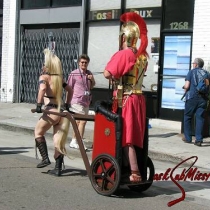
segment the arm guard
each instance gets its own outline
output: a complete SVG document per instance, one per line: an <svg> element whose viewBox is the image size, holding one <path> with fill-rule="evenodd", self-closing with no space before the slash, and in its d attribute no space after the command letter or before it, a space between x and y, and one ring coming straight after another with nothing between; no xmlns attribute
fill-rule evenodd
<svg viewBox="0 0 210 210"><path fill-rule="evenodd" d="M37 103L36 110L37 113L42 113L41 107L42 109L42 104L41 103Z"/></svg>
<svg viewBox="0 0 210 210"><path fill-rule="evenodd" d="M62 84L63 89L64 88L68 85L65 81L63 84Z"/></svg>

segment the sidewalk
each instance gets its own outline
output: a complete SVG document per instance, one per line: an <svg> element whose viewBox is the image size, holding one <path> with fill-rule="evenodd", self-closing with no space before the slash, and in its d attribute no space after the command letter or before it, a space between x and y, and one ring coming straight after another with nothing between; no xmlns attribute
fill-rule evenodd
<svg viewBox="0 0 210 210"><path fill-rule="evenodd" d="M151 159L161 160L165 160L173 162L172 167L184 160L192 156L198 156L198 160L195 165L199 168L210 168L210 160L209 156L210 142L210 137L204 139L203 147L198 147L193 144L189 144L183 143L181 139L182 135L180 134L181 130L181 122L170 121L158 119L150 119L149 125L150 123L151 127L149 130L149 155ZM18 103L4 103L0 102L0 129L3 129L32 134L33 136L34 128L41 114L36 113L32 114L30 110L36 106L34 104ZM85 142L88 147L92 145L93 136L94 122L89 121L86 126L85 135ZM47 135L52 136L52 130L49 130ZM69 138L69 142L72 133L72 129L70 129Z"/></svg>

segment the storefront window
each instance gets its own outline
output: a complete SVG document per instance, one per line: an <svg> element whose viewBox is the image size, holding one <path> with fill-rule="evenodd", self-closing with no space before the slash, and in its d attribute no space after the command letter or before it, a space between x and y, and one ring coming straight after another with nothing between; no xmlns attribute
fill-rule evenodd
<svg viewBox="0 0 210 210"><path fill-rule="evenodd" d="M23 9L27 9L44 8L54 7L71 6L81 6L82 4L82 0L32 0L34 1L28 0L22 0L21 4L21 8Z"/></svg>
<svg viewBox="0 0 210 210"><path fill-rule="evenodd" d="M50 7L50 4L51 0L43 0L45 1L41 0L32 0L34 1L28 0L22 0L21 3L21 8L24 9L40 8L43 8Z"/></svg>
<svg viewBox="0 0 210 210"><path fill-rule="evenodd" d="M82 0L52 0L52 7L67 6L81 6L82 4Z"/></svg>

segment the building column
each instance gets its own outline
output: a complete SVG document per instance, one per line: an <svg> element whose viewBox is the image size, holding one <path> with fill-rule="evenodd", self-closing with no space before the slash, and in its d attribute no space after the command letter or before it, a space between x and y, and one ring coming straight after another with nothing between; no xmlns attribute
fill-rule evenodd
<svg viewBox="0 0 210 210"><path fill-rule="evenodd" d="M16 30L17 24L16 20L17 16L17 1L11 0L4 0L3 5L3 19L2 40L2 54L1 85L1 94L0 96L1 102L13 102L15 85L15 73L18 69L17 65L16 67L15 65L16 53L15 47L16 49Z"/></svg>
<svg viewBox="0 0 210 210"><path fill-rule="evenodd" d="M208 25L208 21L210 17L210 12L209 14L210 7L209 0L195 0L194 13L194 21L193 34L192 53L192 60L197 57L201 57L204 61L204 69L210 71L210 28Z"/></svg>

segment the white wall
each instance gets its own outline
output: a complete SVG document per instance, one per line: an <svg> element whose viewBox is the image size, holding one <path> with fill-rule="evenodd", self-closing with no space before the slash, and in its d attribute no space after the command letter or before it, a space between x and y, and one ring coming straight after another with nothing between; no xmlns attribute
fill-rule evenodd
<svg viewBox="0 0 210 210"><path fill-rule="evenodd" d="M114 9L119 9L121 4L121 0L111 0L107 1L103 0L90 0L90 10L99 10Z"/></svg>
<svg viewBox="0 0 210 210"><path fill-rule="evenodd" d="M210 29L209 25L210 13L210 4L208 0L195 0L194 20L193 38L192 55L192 60L196 57L200 57L204 59L205 65L204 63L204 68L210 71Z"/></svg>
<svg viewBox="0 0 210 210"><path fill-rule="evenodd" d="M107 63L113 54L119 50L118 35L119 37L119 22L115 23L103 24L99 23L94 23L90 25L89 29L88 50L88 54L90 58L90 63L88 69L89 69L94 73L94 77L96 81L96 86L94 87L103 88L108 88L108 80L104 78L103 74L102 73L104 70Z"/></svg>
<svg viewBox="0 0 210 210"><path fill-rule="evenodd" d="M161 6L161 2L162 0L140 0L142 1L138 0L126 0L126 8L136 8L151 7L156 7Z"/></svg>
<svg viewBox="0 0 210 210"><path fill-rule="evenodd" d="M16 69L14 65L15 63L15 49L16 27L16 19L17 15L16 10L16 1L12 0L4 0L3 7L3 23L2 44L2 64L1 68L2 72L1 73L1 101L4 102L11 102L13 101L14 89L14 85L15 73Z"/></svg>

